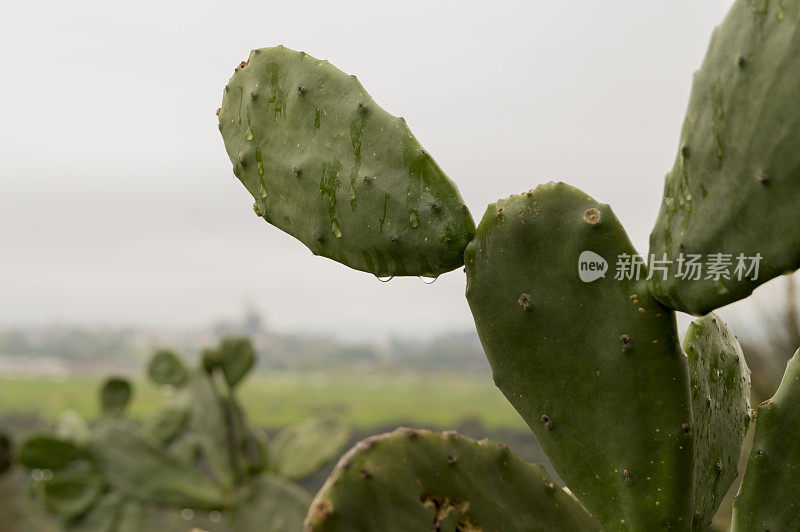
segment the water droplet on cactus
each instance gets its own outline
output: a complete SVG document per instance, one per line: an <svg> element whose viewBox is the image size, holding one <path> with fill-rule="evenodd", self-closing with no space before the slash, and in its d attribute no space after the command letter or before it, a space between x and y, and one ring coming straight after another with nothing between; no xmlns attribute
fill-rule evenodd
<svg viewBox="0 0 800 532"><path fill-rule="evenodd" d="M392 280L394 276L377 276L376 274L376 278L381 282L388 282Z"/></svg>
<svg viewBox="0 0 800 532"><path fill-rule="evenodd" d="M418 227L419 223L419 221L418 216L416 212L412 212L410 215L410 219L409 222L411 227L414 228Z"/></svg>
<svg viewBox="0 0 800 532"><path fill-rule="evenodd" d="M438 276L434 277L423 276L419 276L419 279L425 284L429 285L435 283L438 278Z"/></svg>
<svg viewBox="0 0 800 532"><path fill-rule="evenodd" d="M260 192L261 197L264 199L266 199L267 195L266 189L265 188L264 183L261 183Z"/></svg>
<svg viewBox="0 0 800 532"><path fill-rule="evenodd" d="M331 230L334 236L338 238L341 238L342 234L342 232L339 225L337 220L333 219L331 225Z"/></svg>
<svg viewBox="0 0 800 532"><path fill-rule="evenodd" d="M251 129L249 127L248 129L245 136L248 141L251 141L253 138L253 133Z"/></svg>

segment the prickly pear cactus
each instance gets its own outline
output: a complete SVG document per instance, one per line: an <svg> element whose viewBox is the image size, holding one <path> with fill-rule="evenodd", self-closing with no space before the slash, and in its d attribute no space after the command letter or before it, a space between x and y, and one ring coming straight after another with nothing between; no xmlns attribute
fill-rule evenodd
<svg viewBox="0 0 800 532"><path fill-rule="evenodd" d="M228 337L223 339L220 345L216 351L218 355L217 363L229 387L235 387L249 372L252 369L256 359L255 349L249 339L244 337Z"/></svg>
<svg viewBox="0 0 800 532"><path fill-rule="evenodd" d="M687 365L678 343L674 313L649 296L644 279L617 279L609 272L603 277L580 277L579 260L584 252L594 253L595 272L603 273L602 261L615 263L619 255L638 256L610 207L563 183L550 183L489 206L466 253L467 297L484 350L492 367L495 382L532 429L557 472L582 503L612 529L652 530L668 526L689 528L692 518L692 464L691 411Z"/></svg>
<svg viewBox="0 0 800 532"><path fill-rule="evenodd" d="M654 276L649 285L654 296L669 307L700 315L749 295L759 285L776 276L800 267L800 225L795 222L796 207L800 201L800 188L797 177L800 172L800 106L796 105L800 88L800 0L765 1L737 0L723 24L716 30L702 68L696 74L677 159L671 172L667 175L662 206L651 238L650 255L661 261L665 256L671 263L666 280L662 275ZM699 263L727 264L724 277L706 269L696 278L696 268L687 266L693 255L700 256ZM751 269L758 262L758 273Z"/></svg>
<svg viewBox="0 0 800 532"><path fill-rule="evenodd" d="M88 445L88 451L98 468L113 487L122 493L137 499L172 506L211 510L223 509L228 503L225 492L206 477L163 449L154 438L150 438L136 426L127 421L110 418L94 431Z"/></svg>
<svg viewBox="0 0 800 532"><path fill-rule="evenodd" d="M270 455L271 469L280 476L292 480L299 480L305 478L325 464L331 461L349 441L351 434L350 428L337 418L325 416L319 416L296 425L284 428L274 438L270 446Z"/></svg>
<svg viewBox="0 0 800 532"><path fill-rule="evenodd" d="M485 440L477 442L452 432L438 433L422 430L400 428L393 432L369 438L359 443L341 459L331 476L312 502L306 521L307 530L319 531L474 530L600 530L600 524L570 495L558 488L540 466L524 462L503 445Z"/></svg>
<svg viewBox="0 0 800 532"><path fill-rule="evenodd" d="M101 410L104 415L111 415L118 416L124 413L131 399L133 392L132 386L127 379L117 377L113 377L105 380L100 390L100 400Z"/></svg>
<svg viewBox="0 0 800 532"><path fill-rule="evenodd" d="M779 388L773 397L761 404L757 410L755 432L752 449L741 487L734 504L732 530L737 531L764 530L780 531L800 528L800 501L797 496L798 479L800 479L800 440L797 436L800 432L800 349L789 362Z"/></svg>
<svg viewBox="0 0 800 532"><path fill-rule="evenodd" d="M377 105L354 76L348 76L329 63L280 46L255 50L237 69L226 88L219 114L219 127L235 173L255 199L254 209L259 216L303 242L314 254L328 257L348 266L380 276L397 275L435 276L463 265L463 251L474 233L474 223L457 189L411 133L403 119L392 116Z"/></svg>
<svg viewBox="0 0 800 532"><path fill-rule="evenodd" d="M179 356L170 350L159 350L150 359L147 370L151 380L158 384L172 386L180 388L186 385L189 380L189 373Z"/></svg>
<svg viewBox="0 0 800 532"><path fill-rule="evenodd" d="M688 427L694 438L694 481L695 485L694 526L702 529L709 525L726 493L737 476L745 436L750 423L750 372L736 338L719 318L712 313L694 321L689 327L683 339L682 346L688 358L690 373L693 420L692 426Z"/></svg>

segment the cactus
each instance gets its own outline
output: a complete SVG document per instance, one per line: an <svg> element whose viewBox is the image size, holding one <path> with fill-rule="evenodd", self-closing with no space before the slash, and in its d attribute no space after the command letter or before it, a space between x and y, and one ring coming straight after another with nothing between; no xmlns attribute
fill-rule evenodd
<svg viewBox="0 0 800 532"><path fill-rule="evenodd" d="M689 327L682 341L683 349L687 355L690 373L693 420L691 429L694 439L694 527L704 528L709 525L723 498L738 474L738 466L746 433L750 423L750 373L738 342L735 337L719 318L711 314L693 322Z"/></svg>
<svg viewBox="0 0 800 532"><path fill-rule="evenodd" d="M43 484L41 491L41 501L47 510L68 520L75 519L87 512L102 495L105 485L104 478L87 463L82 461L75 467L56 476L51 480Z"/></svg>
<svg viewBox="0 0 800 532"><path fill-rule="evenodd" d="M465 262L468 302L497 385L527 422L568 487L605 528L616 530L701 529L708 526L735 477L749 422L749 371L734 335L713 315L695 321L679 345L674 309L702 315L750 294L757 285L800 266L800 232L793 216L800 192L795 182L800 169L800 112L795 100L800 88L800 0L736 0L725 22L717 29L704 63L696 77L675 167L667 177L663 203L651 239L649 267L640 259L610 208L564 184L549 184L489 206L475 234L457 191L415 142L403 123L381 111L358 83L328 64L281 47L253 51L226 86L219 124L235 172L256 199L255 211L307 245L313 252L378 275L443 273ZM581 529L589 526L552 520L546 507L529 520L527 511L546 500L532 492L519 504L514 496L541 488L541 480L509 483L509 475L538 475L519 462L498 483L498 449L413 431L369 440L346 456L316 498L306 520L310 529L439 529L474 530L556 528ZM760 408L754 451L736 505L734 529L796 529L800 520L791 492L797 473L796 437L780 437L779 430L796 429L800 360L796 354L774 399ZM457 441L473 453L463 461L475 475L461 476L441 458ZM712 272L689 268L699 257L712 261ZM444 206L440 218L420 207L429 201ZM608 277L608 260L631 266ZM387 245L384 228L405 231Z"/></svg>
<svg viewBox="0 0 800 532"><path fill-rule="evenodd" d="M100 392L100 398L101 410L104 415L117 416L122 415L130 402L133 393L131 383L124 378L114 377L106 380L102 386Z"/></svg>
<svg viewBox="0 0 800 532"><path fill-rule="evenodd" d="M348 441L350 437L350 430L335 418L325 416L310 419L298 425L285 428L275 436L270 446L270 453L273 463L271 470L281 477L293 480L305 478L320 467L331 460Z"/></svg>
<svg viewBox="0 0 800 532"><path fill-rule="evenodd" d="M779 387L774 396L760 405L757 410L753 445L740 489L734 504L733 531L766 530L796 530L800 521L800 505L796 493L800 469L800 441L797 437L800 426L800 349L789 362Z"/></svg>
<svg viewBox="0 0 800 532"><path fill-rule="evenodd" d="M667 277L654 276L650 286L654 296L669 307L695 314L702 314L747 296L760 284L800 266L800 227L794 221L795 208L800 200L797 176L800 171L800 109L795 102L800 90L800 0L767 1L737 0L723 24L716 29L703 65L695 77L676 162L666 179L662 206L651 236L650 255L658 260L665 257L672 262ZM694 255L708 257L722 253L732 262L730 278L703 275L698 279L678 277L679 260ZM734 276L738 255L761 258L758 274L744 270ZM742 263L748 270L754 261L747 260Z"/></svg>
<svg viewBox="0 0 800 532"><path fill-rule="evenodd" d="M232 510L231 521L236 524L236 529L244 531L285 532L292 530L300 530L308 508L310 504L310 496L301 488L277 477L269 476L264 476L252 484L247 490L246 496Z"/></svg>
<svg viewBox="0 0 800 532"><path fill-rule="evenodd" d="M551 183L489 206L466 253L467 296L481 341L493 370L495 383L530 426L557 472L579 499L607 525L624 524L635 530L657 528L690 520L692 511L691 491L687 487L692 461L692 441L684 429L691 423L688 374L678 343L674 313L651 298L643 280L600 279L587 283L577 275L578 257L587 250L607 258L636 253L610 207L563 183Z"/></svg>
<svg viewBox="0 0 800 532"><path fill-rule="evenodd" d="M162 385L172 386L178 388L184 387L189 380L188 371L179 357L174 352L167 350L158 350L150 360L148 367L148 376L155 382Z"/></svg>
<svg viewBox="0 0 800 532"><path fill-rule="evenodd" d="M199 367L190 370L172 351L160 350L154 354L146 371L156 385L169 386L166 405L142 424L121 416L131 394L131 384L118 378L107 379L101 386L100 400L103 416L90 426L79 416L69 410L57 418L55 434L33 434L23 441L16 459L26 469L50 472L33 481L30 494L69 530L117 532L135 532L147 528L144 522L150 507L224 512L234 530L262 530L275 532L300 529L312 496L291 482L305 478L334 457L349 439L350 431L338 420L328 417L283 429L272 444L263 432L251 426L234 393L255 363L255 350L247 338L226 338L213 350L215 363L207 372L207 357L201 358Z"/></svg>
<svg viewBox="0 0 800 532"><path fill-rule="evenodd" d="M173 442L184 430L188 424L190 416L190 412L188 407L184 405L167 405L156 413L149 421L147 426L148 432L167 445Z"/></svg>
<svg viewBox="0 0 800 532"><path fill-rule="evenodd" d="M281 47L253 50L248 60L239 65L225 90L218 123L235 173L255 199L255 213L305 244L314 253L377 276L410 275L435 276L463 265L463 251L474 233L474 223L457 189L410 132L404 120L390 115L376 104L355 77L347 75L325 61Z"/></svg>
<svg viewBox="0 0 800 532"><path fill-rule="evenodd" d="M216 367L221 370L228 386L233 387L251 370L255 361L255 352L249 339L241 337L228 337L223 340L218 349L214 350L206 350L203 355L203 365L210 374Z"/></svg>
<svg viewBox="0 0 800 532"><path fill-rule="evenodd" d="M524 462L503 445L485 440L477 442L451 432L439 433L422 430L400 428L393 432L371 437L359 443L340 460L331 476L313 501L306 522L308 531L481 530L600 530L600 525L572 496L556 486L541 466Z"/></svg>

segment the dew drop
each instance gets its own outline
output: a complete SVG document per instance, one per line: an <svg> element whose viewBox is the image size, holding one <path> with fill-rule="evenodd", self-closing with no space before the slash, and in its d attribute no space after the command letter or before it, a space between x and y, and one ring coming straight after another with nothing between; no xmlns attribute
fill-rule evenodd
<svg viewBox="0 0 800 532"><path fill-rule="evenodd" d="M419 219L417 213L413 211L410 215L410 225L413 229L414 228L418 227L419 223Z"/></svg>
<svg viewBox="0 0 800 532"><path fill-rule="evenodd" d="M262 198L265 199L266 199L267 195L267 192L265 188L264 183L261 183L260 192Z"/></svg>
<svg viewBox="0 0 800 532"><path fill-rule="evenodd" d="M334 236L338 238L342 238L342 232L339 225L337 220L333 219L331 225L331 230Z"/></svg>
<svg viewBox="0 0 800 532"><path fill-rule="evenodd" d="M434 277L423 276L419 276L420 281L424 284L429 285L435 283L438 278L438 276Z"/></svg>
<svg viewBox="0 0 800 532"><path fill-rule="evenodd" d="M376 274L376 279L377 277L378 281L386 283L392 280L394 276L377 276Z"/></svg>
<svg viewBox="0 0 800 532"><path fill-rule="evenodd" d="M249 127L248 129L245 136L248 141L252 141L253 137L253 133L251 129Z"/></svg>

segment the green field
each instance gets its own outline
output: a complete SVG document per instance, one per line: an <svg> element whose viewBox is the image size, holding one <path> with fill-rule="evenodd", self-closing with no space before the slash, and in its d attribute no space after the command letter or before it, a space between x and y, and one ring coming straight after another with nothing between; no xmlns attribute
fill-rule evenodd
<svg viewBox="0 0 800 532"><path fill-rule="evenodd" d="M426 376L369 376L306 374L253 374L241 387L240 398L254 423L267 427L275 427L302 420L315 413L323 411L338 411L352 427L361 428L407 424L444 428L475 420L492 429L525 429L524 423L494 386L490 378L434 375ZM0 417L17 414L34 414L45 419L52 419L65 409L72 409L90 419L98 415L97 396L99 378L75 376L61 378L0 376ZM131 412L132 417L144 417L156 409L163 399L163 392L147 380L135 381L135 395Z"/></svg>

